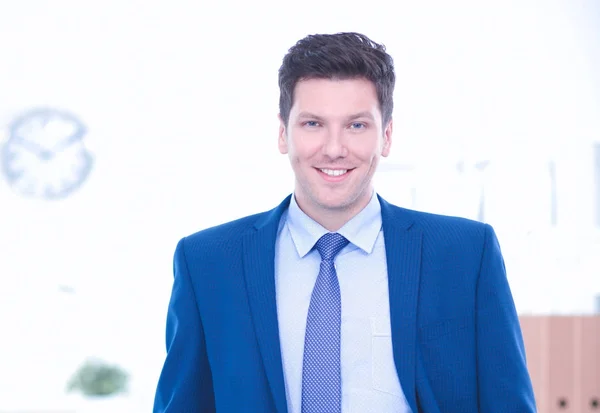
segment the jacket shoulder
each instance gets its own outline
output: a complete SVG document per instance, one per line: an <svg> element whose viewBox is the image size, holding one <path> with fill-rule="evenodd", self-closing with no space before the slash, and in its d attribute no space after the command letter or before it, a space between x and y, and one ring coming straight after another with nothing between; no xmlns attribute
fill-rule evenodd
<svg viewBox="0 0 600 413"><path fill-rule="evenodd" d="M260 230L266 226L270 226L277 225L280 221L281 217L289 204L291 195L288 195L278 206L270 210L265 211L246 216L201 230L181 238L177 248L189 252L194 255L204 256L211 255L218 251L231 251L233 248L241 246L241 242L245 235L251 232Z"/></svg>
<svg viewBox="0 0 600 413"><path fill-rule="evenodd" d="M392 205L391 207L396 211L396 216L403 216L403 220L411 222L413 227L421 230L425 233L436 238L440 237L455 240L458 238L468 238L472 240L483 240L487 231L494 232L492 226L486 223L463 217L439 214L408 209Z"/></svg>
<svg viewBox="0 0 600 413"><path fill-rule="evenodd" d="M206 244L212 242L216 242L231 241L242 237L242 235L254 229L254 224L267 214L267 212L262 212L260 213L254 214L206 228L190 234L184 237L185 242L191 244Z"/></svg>
<svg viewBox="0 0 600 413"><path fill-rule="evenodd" d="M427 212L415 211L417 221L425 226L442 227L455 227L463 230L484 231L488 224L475 220L463 217L431 213Z"/></svg>

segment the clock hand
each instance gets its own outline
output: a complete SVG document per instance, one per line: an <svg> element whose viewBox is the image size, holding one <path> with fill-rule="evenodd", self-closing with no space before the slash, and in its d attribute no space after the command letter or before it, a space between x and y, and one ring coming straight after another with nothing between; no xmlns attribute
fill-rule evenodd
<svg viewBox="0 0 600 413"><path fill-rule="evenodd" d="M50 159L53 155L51 151L46 150L39 145L35 143L25 139L21 138L16 138L19 145L23 147L29 151L34 153L40 158L46 160Z"/></svg>
<svg viewBox="0 0 600 413"><path fill-rule="evenodd" d="M70 146L74 143L80 140L80 136L77 134L75 134L63 140L53 147L53 151L55 152L59 152L65 149Z"/></svg>

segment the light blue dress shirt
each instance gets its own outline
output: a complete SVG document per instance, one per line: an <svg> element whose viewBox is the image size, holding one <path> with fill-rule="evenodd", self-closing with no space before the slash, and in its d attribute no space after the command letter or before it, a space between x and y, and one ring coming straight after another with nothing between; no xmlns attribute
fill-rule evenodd
<svg viewBox="0 0 600 413"><path fill-rule="evenodd" d="M335 264L340 286L342 305L341 346L342 400L342 413L411 413L397 376L393 358L389 309L388 279L380 204L374 192L369 204L337 232L346 237L350 242L336 257ZM317 240L328 231L305 214L292 196L289 208L281 219L276 245L275 266L276 296L283 367L289 413L300 413L301 405L303 352L307 315L312 291L317 278L321 259L318 252L313 248Z"/></svg>

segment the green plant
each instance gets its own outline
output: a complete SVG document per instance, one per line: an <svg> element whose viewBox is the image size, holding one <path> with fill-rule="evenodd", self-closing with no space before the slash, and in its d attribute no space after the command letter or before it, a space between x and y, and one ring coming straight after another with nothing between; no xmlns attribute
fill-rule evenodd
<svg viewBox="0 0 600 413"><path fill-rule="evenodd" d="M129 377L128 373L117 366L107 364L99 360L87 360L76 372L68 382L68 392L79 391L86 396L107 396L126 392Z"/></svg>

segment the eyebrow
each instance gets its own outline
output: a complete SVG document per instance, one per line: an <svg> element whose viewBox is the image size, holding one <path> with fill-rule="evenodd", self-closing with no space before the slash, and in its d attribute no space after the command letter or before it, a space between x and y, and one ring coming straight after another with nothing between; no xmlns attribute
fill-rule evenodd
<svg viewBox="0 0 600 413"><path fill-rule="evenodd" d="M360 118L367 118L371 120L374 120L373 115L368 111L363 111L346 117L347 122L348 121ZM322 117L312 113L308 112L301 112L298 116L298 118L306 119L307 118L319 120L323 120L323 118Z"/></svg>

